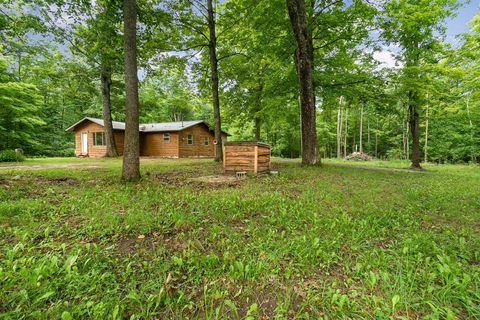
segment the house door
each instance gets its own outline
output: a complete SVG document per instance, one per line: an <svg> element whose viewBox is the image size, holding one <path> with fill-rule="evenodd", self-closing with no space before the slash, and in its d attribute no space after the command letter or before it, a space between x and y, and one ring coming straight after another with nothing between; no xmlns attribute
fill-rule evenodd
<svg viewBox="0 0 480 320"><path fill-rule="evenodd" d="M88 154L88 133L81 133L81 154Z"/></svg>

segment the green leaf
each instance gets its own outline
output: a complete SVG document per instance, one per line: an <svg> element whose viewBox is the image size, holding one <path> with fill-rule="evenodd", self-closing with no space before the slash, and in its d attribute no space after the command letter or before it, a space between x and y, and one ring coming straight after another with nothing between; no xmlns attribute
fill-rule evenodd
<svg viewBox="0 0 480 320"><path fill-rule="evenodd" d="M73 318L71 314L67 311L64 311L61 316L61 319L64 320L73 320Z"/></svg>
<svg viewBox="0 0 480 320"><path fill-rule="evenodd" d="M395 310L396 305L397 305L400 300L400 296L398 295L394 295L392 298L392 310Z"/></svg>

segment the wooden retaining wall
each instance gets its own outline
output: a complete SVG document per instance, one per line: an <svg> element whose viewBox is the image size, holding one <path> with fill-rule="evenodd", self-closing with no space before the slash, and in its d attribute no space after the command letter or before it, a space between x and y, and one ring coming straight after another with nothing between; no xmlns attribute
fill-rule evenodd
<svg viewBox="0 0 480 320"><path fill-rule="evenodd" d="M225 172L240 172L242 171L256 173L269 172L270 170L271 147L267 144L258 142L225 142L223 148L223 157L224 155L223 163Z"/></svg>

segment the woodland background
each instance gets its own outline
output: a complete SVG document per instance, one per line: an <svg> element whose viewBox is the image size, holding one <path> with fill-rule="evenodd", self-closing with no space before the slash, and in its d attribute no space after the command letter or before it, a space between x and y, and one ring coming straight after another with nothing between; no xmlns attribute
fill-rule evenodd
<svg viewBox="0 0 480 320"><path fill-rule="evenodd" d="M480 158L480 14L470 22L470 31L459 38L456 47L445 41L445 19L453 15L462 3L452 0L371 2L355 0L351 1L312 1L309 13L314 52L314 78L316 97L318 146L322 157L342 157L356 151L362 151L378 158L407 159L411 150L406 93L413 87L417 88L419 105L422 159L436 162L478 162ZM87 1L2 1L0 8L0 150L22 148L28 156L73 156L74 139L65 129L84 116L102 117L102 81L109 81L113 120L124 121L123 26L121 2L111 0ZM300 122L297 81L294 59L295 44L284 0L228 0L216 3L217 42L222 127L233 135L230 140L260 140L271 144L274 156L296 157L300 155ZM203 119L213 125L208 58L208 29L203 1L172 0L162 1L140 0L138 4L138 26L140 123ZM391 47L397 62L396 66L387 66L374 59L375 52L382 52ZM406 64L410 39L416 39L418 64L413 66Z"/></svg>

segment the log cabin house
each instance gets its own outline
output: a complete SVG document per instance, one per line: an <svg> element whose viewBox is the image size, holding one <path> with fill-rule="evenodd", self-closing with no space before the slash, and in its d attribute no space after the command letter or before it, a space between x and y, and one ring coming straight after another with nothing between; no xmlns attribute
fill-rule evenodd
<svg viewBox="0 0 480 320"><path fill-rule="evenodd" d="M188 121L142 124L139 126L140 140L140 156L149 157L167 157L174 158L197 157L215 157L214 132L204 120L197 120L195 121ZM102 119L86 117L74 124L65 131L75 132L75 155L81 157L101 157L105 156L106 152L104 133L104 123ZM115 141L119 154L123 154L125 123L121 122L113 121L113 128ZM228 133L222 131L222 139L227 140Z"/></svg>

